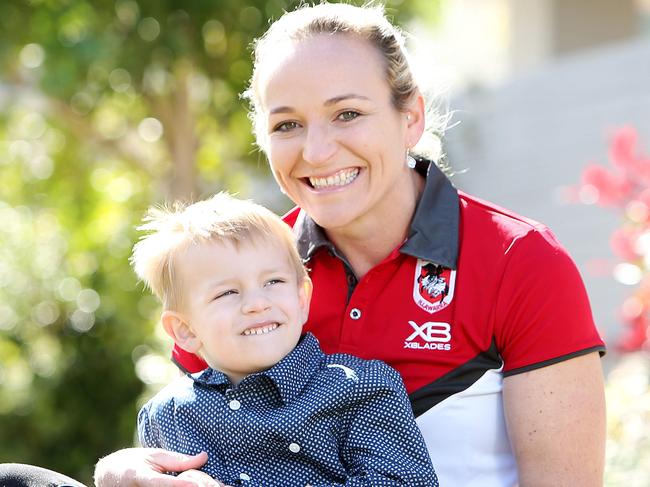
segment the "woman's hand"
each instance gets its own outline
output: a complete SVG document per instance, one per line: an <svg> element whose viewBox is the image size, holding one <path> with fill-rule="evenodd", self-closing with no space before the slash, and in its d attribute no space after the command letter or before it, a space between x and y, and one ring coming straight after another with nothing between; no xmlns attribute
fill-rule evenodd
<svg viewBox="0 0 650 487"><path fill-rule="evenodd" d="M181 473L176 478L190 481L195 482L196 486L201 487L212 487L215 485L215 480L204 472L197 470L188 470ZM216 484L221 487L231 487L217 481Z"/></svg>
<svg viewBox="0 0 650 487"><path fill-rule="evenodd" d="M208 458L207 453L203 452L193 456L152 448L130 448L117 451L101 459L96 465L94 478L96 487L222 487L222 484L203 473L195 470L204 465ZM164 472L187 472L176 477L168 475Z"/></svg>

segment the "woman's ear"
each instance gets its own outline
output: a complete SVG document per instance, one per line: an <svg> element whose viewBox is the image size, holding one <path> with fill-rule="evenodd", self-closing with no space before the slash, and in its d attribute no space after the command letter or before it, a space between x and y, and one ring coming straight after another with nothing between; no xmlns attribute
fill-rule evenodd
<svg viewBox="0 0 650 487"><path fill-rule="evenodd" d="M169 310L166 310L162 313L161 320L163 327L166 332L174 341L179 347L191 353L198 353L202 347L202 342L194 333L189 324L186 320L183 315L177 312Z"/></svg>
<svg viewBox="0 0 650 487"><path fill-rule="evenodd" d="M419 141L425 129L425 115L426 109L424 97L418 90L412 98L405 110L406 124L405 144L407 149L413 148Z"/></svg>
<svg viewBox="0 0 650 487"><path fill-rule="evenodd" d="M299 295L299 300L301 311L301 316L302 324L304 325L308 318L311 299L313 289L313 285L311 279L306 275L299 287L298 291Z"/></svg>

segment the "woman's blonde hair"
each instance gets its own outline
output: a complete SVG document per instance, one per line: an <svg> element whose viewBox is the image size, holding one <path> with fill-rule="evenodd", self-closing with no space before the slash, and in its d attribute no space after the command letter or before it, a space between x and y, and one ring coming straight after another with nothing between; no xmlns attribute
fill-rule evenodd
<svg viewBox="0 0 650 487"><path fill-rule="evenodd" d="M248 88L242 96L250 102L250 116L258 145L262 150L266 149L264 142L266 127L260 99L260 82L264 66L275 61L278 51L283 45L299 42L321 34L345 34L355 36L368 42L377 49L384 61L385 78L390 90L393 105L398 110L403 112L419 91L410 66L403 33L386 18L382 5L371 5L360 7L344 3L322 3L314 6L304 5L284 15L272 24L265 34L254 42L253 63L253 73ZM424 137L423 143L416 146L415 152L437 160L440 156L440 135L444 127L443 117L438 116L434 107L429 106L428 127L429 137ZM431 140L431 134L435 140Z"/></svg>
<svg viewBox="0 0 650 487"><path fill-rule="evenodd" d="M172 207L152 207L148 211L139 230L147 232L134 246L131 262L137 275L154 293L162 302L164 309L178 309L182 305L183 297L176 275L175 265L178 256L192 245L209 242L231 243L237 246L248 243L270 243L282 245L286 248L290 261L300 283L306 278L307 274L295 245L295 238L291 228L276 215L262 206L247 200L236 199L227 193L223 192L208 199L188 205L178 203Z"/></svg>

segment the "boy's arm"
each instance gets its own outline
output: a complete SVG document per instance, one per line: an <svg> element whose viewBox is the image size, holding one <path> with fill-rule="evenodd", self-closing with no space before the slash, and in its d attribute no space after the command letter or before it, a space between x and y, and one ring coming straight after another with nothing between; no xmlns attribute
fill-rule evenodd
<svg viewBox="0 0 650 487"><path fill-rule="evenodd" d="M137 429L139 442L142 447L149 448L162 448L159 436L153 433L152 428L149 409L150 403L143 405L138 414L137 421Z"/></svg>
<svg viewBox="0 0 650 487"><path fill-rule="evenodd" d="M206 452L202 452L195 455L187 455L162 449L163 443L154 416L152 419L151 403L147 403L140 411L138 415L137 425L139 440L143 448L130 448L117 451L101 459L95 467L94 482L97 487L224 487L218 480L198 470L206 463L208 456ZM180 474L176 477L169 475L168 472L176 472Z"/></svg>
<svg viewBox="0 0 650 487"><path fill-rule="evenodd" d="M350 403L344 418L345 437L340 454L349 476L345 483L334 485L355 486L385 486L438 487L438 481L423 439L414 419L411 407L401 378L396 371L380 361L371 361L359 376L350 398Z"/></svg>

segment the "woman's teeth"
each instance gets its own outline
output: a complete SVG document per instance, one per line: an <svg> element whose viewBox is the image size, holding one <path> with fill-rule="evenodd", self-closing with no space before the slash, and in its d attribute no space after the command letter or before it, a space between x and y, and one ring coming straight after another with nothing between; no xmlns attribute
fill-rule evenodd
<svg viewBox="0 0 650 487"><path fill-rule="evenodd" d="M273 324L261 327L248 329L243 332L243 335L247 336L254 335L261 335L266 334L278 328L278 323Z"/></svg>
<svg viewBox="0 0 650 487"><path fill-rule="evenodd" d="M331 176L325 177L310 177L309 181L313 188L319 189L342 186L349 184L359 175L359 168L353 168L340 171Z"/></svg>

